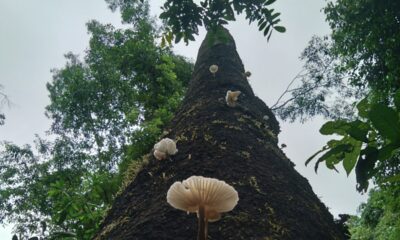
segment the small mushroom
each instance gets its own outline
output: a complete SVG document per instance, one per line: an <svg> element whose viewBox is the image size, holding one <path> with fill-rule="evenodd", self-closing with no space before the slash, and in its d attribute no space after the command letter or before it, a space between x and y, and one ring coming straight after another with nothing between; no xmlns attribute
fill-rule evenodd
<svg viewBox="0 0 400 240"><path fill-rule="evenodd" d="M264 115L263 118L266 122L267 121L269 120L269 116L268 115Z"/></svg>
<svg viewBox="0 0 400 240"><path fill-rule="evenodd" d="M284 143L281 144L281 149L286 148L288 146Z"/></svg>
<svg viewBox="0 0 400 240"><path fill-rule="evenodd" d="M251 72L250 71L246 71L245 74L246 77L250 77L251 76Z"/></svg>
<svg viewBox="0 0 400 240"><path fill-rule="evenodd" d="M213 64L213 66L212 64L209 68L209 70L213 75L215 78L215 74L218 70L218 65Z"/></svg>
<svg viewBox="0 0 400 240"><path fill-rule="evenodd" d="M176 143L173 140L169 138L163 138L163 139L154 145L154 150L153 154L155 158L159 160L163 160L167 158L170 155L175 155L178 151L176 147Z"/></svg>
<svg viewBox="0 0 400 240"><path fill-rule="evenodd" d="M228 90L226 94L225 100L226 100L227 105L231 107L235 107L236 105L236 103L238 99L238 97L241 93L241 91L234 91Z"/></svg>
<svg viewBox="0 0 400 240"><path fill-rule="evenodd" d="M197 213L199 226L198 229L198 240L206 240L208 233L208 222L218 221L221 217L221 213L231 211L236 205L239 199L237 191L231 186L223 181L213 178L208 178L200 176L191 176L191 177L181 182L176 182L172 184L167 193L167 202L174 208L188 212Z"/></svg>

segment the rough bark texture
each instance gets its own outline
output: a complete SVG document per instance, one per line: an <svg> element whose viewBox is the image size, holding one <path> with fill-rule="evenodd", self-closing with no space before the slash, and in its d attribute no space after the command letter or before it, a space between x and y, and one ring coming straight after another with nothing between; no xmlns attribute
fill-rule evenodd
<svg viewBox="0 0 400 240"><path fill-rule="evenodd" d="M197 219L195 214L187 214L171 207L166 201L166 194L170 186L176 181L181 181L193 175L199 175L224 180L238 191L240 200L234 210L223 215L220 221L209 224L209 240L248 239L313 239L318 240L343 239L343 235L338 230L334 224L332 216L313 192L307 180L295 171L293 164L277 146L278 122L266 104L255 96L244 74L245 70L236 50L234 41L226 29L217 33L208 33L200 49L190 85L182 106L167 130L166 137L177 139L179 152L169 160L159 161L150 156L149 161L115 201L95 239L168 239L181 240L196 239L197 229ZM225 99L226 90L241 90L241 94L237 106L233 108L226 106ZM219 70L214 77L208 70L211 64L219 65ZM266 114L270 119L264 120Z"/></svg>

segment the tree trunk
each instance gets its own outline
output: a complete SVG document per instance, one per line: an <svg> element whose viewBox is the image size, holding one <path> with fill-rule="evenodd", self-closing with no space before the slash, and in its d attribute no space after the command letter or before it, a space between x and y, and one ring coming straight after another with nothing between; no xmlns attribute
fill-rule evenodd
<svg viewBox="0 0 400 240"><path fill-rule="evenodd" d="M152 155L148 155L148 162L121 194L117 198L94 239L141 239L145 240L158 239L168 239L181 240L196 239L197 229L197 218L195 214L187 214L170 206L166 201L166 194L170 186L176 181L181 181L193 175L198 175L223 180L234 187L239 193L239 203L231 212L223 214L221 220L209 224L209 240L245 239L297 239L317 240L344 239L334 224L332 216L313 192L307 180L294 170L294 165L277 146L279 129L279 124L270 110L253 92L244 74L245 70L238 53L233 39L225 28L214 33L210 31L201 45L188 91L180 109L163 136L178 140L177 145L179 152L168 160L158 161ZM237 107L228 107L225 100L227 90L241 90ZM208 69L213 64L220 66L215 76Z"/></svg>

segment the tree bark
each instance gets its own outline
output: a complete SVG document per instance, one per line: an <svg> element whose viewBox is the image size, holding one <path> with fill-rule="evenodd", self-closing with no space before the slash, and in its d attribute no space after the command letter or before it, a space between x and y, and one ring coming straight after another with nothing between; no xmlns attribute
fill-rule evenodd
<svg viewBox="0 0 400 240"><path fill-rule="evenodd" d="M235 240L263 239L324 240L345 238L335 225L332 216L314 193L307 180L294 170L294 165L278 147L279 124L269 108L253 92L244 74L245 70L232 37L225 28L218 31L208 33L200 48L189 88L182 105L163 136L178 140L177 145L179 152L168 160L158 161L150 154L148 162L136 176L121 195L116 198L95 239L168 239L181 240L196 239L197 229L197 218L195 214L187 214L170 206L166 201L166 194L170 186L176 181L181 181L193 175L197 175L224 180L238 191L240 199L237 206L231 212L223 214L221 220L209 224L208 239ZM224 100L227 90L241 90L237 106L233 108L228 106ZM208 69L213 64L220 66L215 76Z"/></svg>

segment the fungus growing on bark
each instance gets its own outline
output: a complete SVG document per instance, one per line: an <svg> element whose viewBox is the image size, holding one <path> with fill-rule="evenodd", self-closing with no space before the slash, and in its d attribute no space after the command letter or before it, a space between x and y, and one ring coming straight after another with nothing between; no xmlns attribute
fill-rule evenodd
<svg viewBox="0 0 400 240"><path fill-rule="evenodd" d="M247 71L246 70L245 75L246 77L250 77L251 76L251 72Z"/></svg>
<svg viewBox="0 0 400 240"><path fill-rule="evenodd" d="M200 176L193 176L181 182L176 182L172 184L167 193L167 202L172 206L177 209L192 213L196 212L198 217L198 240L206 240L208 233L208 222L218 221L221 217L221 213L231 211L236 205L239 199L237 191L231 186L223 181L213 178L208 178Z"/></svg>
<svg viewBox="0 0 400 240"><path fill-rule="evenodd" d="M171 139L169 138L163 138L163 139L154 145L154 150L153 154L156 159L161 160L165 159L170 155L175 155L178 151L176 147L176 143Z"/></svg>
<svg viewBox="0 0 400 240"><path fill-rule="evenodd" d="M213 64L213 66L212 64L209 68L209 70L213 75L215 78L215 74L218 70L218 65Z"/></svg>
<svg viewBox="0 0 400 240"><path fill-rule="evenodd" d="M234 91L228 90L226 94L226 98L225 98L227 105L231 107L235 107L236 105L236 103L238 99L238 97L241 93L241 91Z"/></svg>
<svg viewBox="0 0 400 240"><path fill-rule="evenodd" d="M267 121L269 120L269 116L265 115L264 114L263 118L266 122Z"/></svg>

